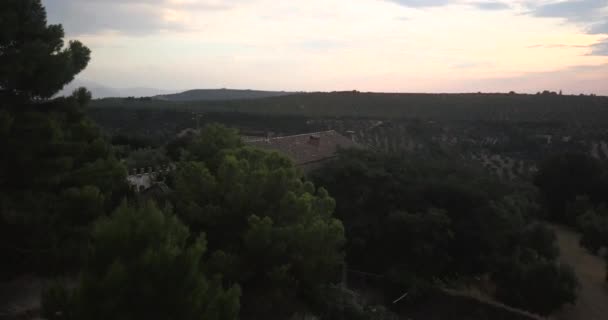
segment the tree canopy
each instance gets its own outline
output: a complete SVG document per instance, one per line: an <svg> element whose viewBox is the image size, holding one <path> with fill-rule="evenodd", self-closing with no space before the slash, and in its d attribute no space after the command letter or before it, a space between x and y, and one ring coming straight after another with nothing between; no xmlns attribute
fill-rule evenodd
<svg viewBox="0 0 608 320"><path fill-rule="evenodd" d="M559 252L553 232L536 220L539 209L531 192L517 185L505 185L481 172L456 160L408 157L385 154L362 150L346 150L341 152L337 160L313 174L314 183L327 187L337 202L336 216L344 222L348 243L346 248L349 267L359 271L381 275L388 280L389 286L406 290L412 295L432 285L436 279L462 278L489 275L500 287L496 294L498 299L534 312L547 313L576 298L576 279L571 270L556 263ZM530 279L543 272L543 281L532 292L528 286ZM554 293L544 298L528 299L528 294L540 294L545 289Z"/></svg>
<svg viewBox="0 0 608 320"><path fill-rule="evenodd" d="M205 235L190 234L188 228L169 212L163 212L150 202L134 207L124 203L109 217L99 219L94 225L91 244L79 284L73 292L68 292L60 287L49 290L45 295L44 312L47 319L121 319L234 320L238 317L240 290L237 285L225 290L218 279L209 279L204 275L203 258L206 248Z"/></svg>
<svg viewBox="0 0 608 320"><path fill-rule="evenodd" d="M276 153L271 153L243 146L235 132L216 126L208 126L186 148L189 160L180 163L170 179L174 191L172 200L179 217L196 232L206 231L210 256L210 270L223 274L225 280L239 283L243 289L242 305L246 315L261 317L279 318L286 315L322 285L337 279L343 258L341 248L345 240L342 224L333 217L335 202L324 189L318 189L310 182L305 181L290 160Z"/></svg>
<svg viewBox="0 0 608 320"><path fill-rule="evenodd" d="M0 236L2 255L7 262L1 268L26 271L44 266L49 271L60 265L77 267L91 222L117 204L127 190L124 168L114 157L110 146L85 114L85 107L92 95L85 89L77 89L72 96L49 99L87 65L90 51L78 42L72 42L67 48L63 48L63 29L58 25L47 25L45 10L39 0L8 0L0 2L0 148L5 151L0 154Z"/></svg>
<svg viewBox="0 0 608 320"><path fill-rule="evenodd" d="M543 203L547 211L548 217L555 220L573 225L576 223L576 217L566 217L566 210L569 203L573 202L580 196L586 196L594 203L598 203L605 202L605 195L608 190L608 180L606 175L606 171L602 166L599 161L586 154L569 152L555 155L548 158L543 161L540 166L534 181L541 193Z"/></svg>
<svg viewBox="0 0 608 320"><path fill-rule="evenodd" d="M16 96L26 99L49 98L59 91L87 66L90 58L90 50L78 41L72 41L64 48L64 31L61 25L47 25L46 11L39 0L4 0L0 5L0 89L8 95Z"/></svg>

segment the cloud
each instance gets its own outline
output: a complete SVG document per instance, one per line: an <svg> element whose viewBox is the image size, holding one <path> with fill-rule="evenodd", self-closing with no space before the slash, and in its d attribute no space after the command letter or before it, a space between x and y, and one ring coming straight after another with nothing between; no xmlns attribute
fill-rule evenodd
<svg viewBox="0 0 608 320"><path fill-rule="evenodd" d="M600 9L608 6L608 1L604 0L568 0L566 1L551 3L538 6L532 6L530 9L530 13L536 17L559 18L563 18L570 22L583 23L594 21L601 17Z"/></svg>
<svg viewBox="0 0 608 320"><path fill-rule="evenodd" d="M72 35L94 34L109 31L113 31L131 35L140 35L153 34L163 30L184 30L188 28L187 22L179 18L194 10L224 10L233 6L236 0L43 0L51 23L62 23L67 34Z"/></svg>
<svg viewBox="0 0 608 320"><path fill-rule="evenodd" d="M450 66L454 69L467 69L480 68L491 67L495 65L495 64L490 62L476 61L467 61L469 62L465 62L457 63Z"/></svg>
<svg viewBox="0 0 608 320"><path fill-rule="evenodd" d="M608 38L605 39L591 46L591 51L590 55L597 56L608 56Z"/></svg>
<svg viewBox="0 0 608 320"><path fill-rule="evenodd" d="M449 0L388 0L388 1L396 3L403 6L416 8L433 7L448 5L451 1Z"/></svg>
<svg viewBox="0 0 608 320"><path fill-rule="evenodd" d="M600 64L598 65L586 65L572 66L561 69L549 71L524 73L516 76L506 77L485 78L467 81L462 81L450 88L450 91L459 92L475 92L479 91L492 92L504 92L512 90L518 92L527 92L531 93L545 90L558 91L563 89L566 94L593 93L603 95L608 95L608 89L605 85L608 81L608 64Z"/></svg>
<svg viewBox="0 0 608 320"><path fill-rule="evenodd" d="M498 10L504 10L512 8L508 5L502 2L496 2L492 1L494 2L481 2L473 3L474 6L481 10L491 10L489 11Z"/></svg>
<svg viewBox="0 0 608 320"><path fill-rule="evenodd" d="M588 30L588 33L593 34L608 34L608 17L607 17L604 22L601 22L593 24Z"/></svg>
<svg viewBox="0 0 608 320"><path fill-rule="evenodd" d="M498 1L482 1L474 2L459 0L384 0L391 2L396 3L403 6L415 8L436 7L445 6L453 4L456 4L472 6L478 9L491 11L492 10L503 10L512 8L508 4Z"/></svg>
<svg viewBox="0 0 608 320"><path fill-rule="evenodd" d="M527 48L587 48L590 46L584 45L580 45L562 44L539 44L535 45L527 46Z"/></svg>
<svg viewBox="0 0 608 320"><path fill-rule="evenodd" d="M327 51L331 50L344 48L349 46L349 44L343 41L336 40L322 39L314 39L312 40L308 40L294 43L296 47L312 51Z"/></svg>
<svg viewBox="0 0 608 320"><path fill-rule="evenodd" d="M589 34L608 34L608 0L568 0L566 1L557 2L536 6L532 6L529 13L537 17L558 18L564 19L568 22L576 24L585 27L585 32ZM608 55L608 39L587 47L591 50L589 55L600 56ZM580 47L581 46L561 45L538 45L548 48Z"/></svg>

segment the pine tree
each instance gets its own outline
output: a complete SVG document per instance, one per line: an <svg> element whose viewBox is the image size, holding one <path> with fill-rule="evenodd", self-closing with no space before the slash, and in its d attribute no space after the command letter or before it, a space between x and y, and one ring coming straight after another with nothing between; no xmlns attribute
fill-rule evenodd
<svg viewBox="0 0 608 320"><path fill-rule="evenodd" d="M210 255L209 270L222 274L226 280L239 283L243 290L242 304L244 317L260 319L284 319L317 296L319 287L340 279L340 271L343 261L342 247L345 241L342 223L333 217L335 202L323 188L316 189L312 183L305 181L289 159L279 154L242 146L236 132L217 126L209 126L185 149L189 160L179 164L170 178L174 191L172 195L177 215L194 230L203 231L207 234ZM204 152L213 149L214 153Z"/></svg>
<svg viewBox="0 0 608 320"><path fill-rule="evenodd" d="M71 97L50 99L87 66L91 52L79 42L73 41L64 47L64 33L61 25L47 25L46 13L39 0L2 0L0 4L0 150L0 248L4 262L0 272L28 271L43 268L47 271L68 266L77 267L91 222L115 204L127 188L125 182L126 170L112 155L111 149L98 130L86 116L84 107L92 96L86 89L77 89Z"/></svg>
<svg viewBox="0 0 608 320"><path fill-rule="evenodd" d="M203 273L203 256L206 250L206 241L204 235L191 235L187 227L169 212L163 212L150 202L135 208L124 203L108 218L102 218L95 223L91 243L79 286L72 293L60 286L52 288L44 295L43 312L46 319L86 320L127 319L220 320L234 320L238 317L240 289L237 285L225 290L219 278L209 279Z"/></svg>

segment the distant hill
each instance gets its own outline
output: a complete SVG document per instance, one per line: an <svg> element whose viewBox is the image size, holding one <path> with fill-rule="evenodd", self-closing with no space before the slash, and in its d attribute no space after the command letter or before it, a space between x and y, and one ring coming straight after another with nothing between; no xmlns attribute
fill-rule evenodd
<svg viewBox="0 0 608 320"><path fill-rule="evenodd" d="M95 82L82 79L77 79L64 87L56 96L64 96L69 95L76 89L80 87L85 87L91 92L94 99L108 98L112 97L116 98L133 97L147 97L172 93L172 91L152 88L135 87L133 88L112 88Z"/></svg>
<svg viewBox="0 0 608 320"><path fill-rule="evenodd" d="M535 170L536 162L548 154L562 150L586 152L603 161L608 161L608 97L596 96L574 96L548 92L537 94L415 94L336 92L315 92L257 99L249 99L218 101L166 101L149 98L119 98L94 100L87 110L92 118L109 134L123 134L147 141L153 145L159 146L168 142L184 129L201 127L209 123L222 123L239 129L244 135L261 136L273 133L277 136L334 129L362 143L387 152L411 152L415 154L435 155L453 151L463 155L505 178L527 177Z"/></svg>
<svg viewBox="0 0 608 320"><path fill-rule="evenodd" d="M106 99L96 100L92 103L91 108L164 109L172 109L198 113L225 112L235 112L264 115L301 116L312 118L345 118L398 119L406 118L413 119L424 119L438 121L497 121L569 123L574 124L608 124L608 97L598 96L584 96L562 95L552 92L545 92L533 95L529 94L483 93L455 94L411 94L389 93L365 93L351 91L347 92L327 92L299 93L256 99L244 99L184 101L173 101L150 98L146 99Z"/></svg>
<svg viewBox="0 0 608 320"><path fill-rule="evenodd" d="M255 99L284 96L292 94L292 92L276 91L241 90L229 89L199 89L195 90L191 90L175 94L168 94L155 96L154 98L160 100L179 102L194 101L219 101L236 100Z"/></svg>

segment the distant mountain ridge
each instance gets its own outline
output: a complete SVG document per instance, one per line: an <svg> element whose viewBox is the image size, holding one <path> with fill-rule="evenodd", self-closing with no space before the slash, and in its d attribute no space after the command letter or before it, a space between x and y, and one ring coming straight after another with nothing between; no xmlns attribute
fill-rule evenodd
<svg viewBox="0 0 608 320"><path fill-rule="evenodd" d="M234 100L255 99L284 96L294 94L296 92L274 91L246 90L232 89L196 89L194 90L189 90L181 93L158 95L152 98L160 100L179 102L194 101L221 101Z"/></svg>
<svg viewBox="0 0 608 320"><path fill-rule="evenodd" d="M94 99L113 98L138 97L147 97L172 93L178 90L173 91L153 88L138 87L128 88L115 88L103 85L96 82L83 79L77 79L64 87L56 96L66 96L71 94L76 89L80 87L85 87L91 92Z"/></svg>
<svg viewBox="0 0 608 320"><path fill-rule="evenodd" d="M123 88L117 88L108 86L92 81L85 79L75 79L61 90L56 96L68 96L76 89L80 87L85 87L91 92L94 99L139 97L149 97L155 100L160 100L172 102L214 101L225 101L255 99L277 97L295 94L298 92L274 91L270 91L243 89L228 89L224 88L218 89L194 89L181 92L177 90L168 90L162 89L141 87Z"/></svg>

